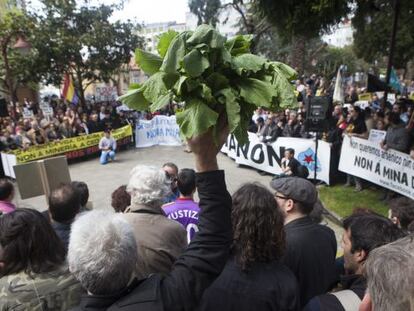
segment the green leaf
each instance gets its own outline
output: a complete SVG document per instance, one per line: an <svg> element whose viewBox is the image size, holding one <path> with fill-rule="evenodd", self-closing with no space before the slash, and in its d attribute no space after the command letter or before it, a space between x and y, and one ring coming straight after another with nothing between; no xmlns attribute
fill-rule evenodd
<svg viewBox="0 0 414 311"><path fill-rule="evenodd" d="M213 91L214 92L216 92L229 86L229 81L224 75L217 72L213 72L206 80L207 84Z"/></svg>
<svg viewBox="0 0 414 311"><path fill-rule="evenodd" d="M157 101L159 97L165 95L168 91L163 79L166 74L162 72L158 72L150 77L144 84L145 89L144 92L144 96L152 103Z"/></svg>
<svg viewBox="0 0 414 311"><path fill-rule="evenodd" d="M143 94L143 89L141 86L141 88L128 91L128 93L123 95L117 98L123 103L126 104L129 108L134 109L138 111L143 111L148 110L149 104L149 103Z"/></svg>
<svg viewBox="0 0 414 311"><path fill-rule="evenodd" d="M184 111L176 113L176 120L180 127L181 131L186 138L190 138L205 133L210 127L214 126L217 122L218 117L218 113L213 110L206 105L202 100L195 98L186 103Z"/></svg>
<svg viewBox="0 0 414 311"><path fill-rule="evenodd" d="M159 41L157 47L158 52L162 58L164 58L172 41L178 34L179 33L171 29L166 32L160 35L159 37Z"/></svg>
<svg viewBox="0 0 414 311"><path fill-rule="evenodd" d="M250 71L255 73L263 69L263 67L266 62L267 61L263 58L252 54L243 54L233 58L232 64L237 68L242 68L240 69L245 70Z"/></svg>
<svg viewBox="0 0 414 311"><path fill-rule="evenodd" d="M210 104L214 102L215 102L215 100L212 94L212 92L210 88L205 84L201 84L201 99L202 97L205 101L206 102Z"/></svg>
<svg viewBox="0 0 414 311"><path fill-rule="evenodd" d="M150 106L151 112L155 112L158 110L160 110L167 106L171 101L172 97L172 93L168 93L160 97Z"/></svg>
<svg viewBox="0 0 414 311"><path fill-rule="evenodd" d="M210 65L208 59L202 55L197 49L193 50L184 57L183 62L183 67L184 69L190 77L197 77L201 75Z"/></svg>
<svg viewBox="0 0 414 311"><path fill-rule="evenodd" d="M159 71L160 68L162 63L162 59L157 55L144 51L140 49L136 49L135 54L135 60L137 64L146 74L150 75L154 74Z"/></svg>
<svg viewBox="0 0 414 311"><path fill-rule="evenodd" d="M172 41L165 56L160 69L161 70L167 73L176 73L180 67L180 63L185 55L185 39L186 33L184 32L175 37Z"/></svg>
<svg viewBox="0 0 414 311"><path fill-rule="evenodd" d="M294 80L297 76L297 72L292 68L284 63L278 62L273 62L269 63L282 74L290 81Z"/></svg>
<svg viewBox="0 0 414 311"><path fill-rule="evenodd" d="M141 88L141 84L137 83L131 83L130 85L129 83L128 90L132 90Z"/></svg>
<svg viewBox="0 0 414 311"><path fill-rule="evenodd" d="M219 48L223 47L226 41L225 37L220 34L215 28L209 25L204 24L197 27L197 28L192 35L187 41L186 43L190 45L206 44L212 48Z"/></svg>
<svg viewBox="0 0 414 311"><path fill-rule="evenodd" d="M226 110L228 123L229 125L229 129L231 133L239 126L241 118L240 117L240 106L238 102L237 103L237 98L232 89L228 88L227 88L220 91L219 94L223 95L225 99Z"/></svg>
<svg viewBox="0 0 414 311"><path fill-rule="evenodd" d="M247 53L251 52L250 51L250 47L253 36L251 35L239 35L237 36L232 38L228 40L225 44L225 45L227 49L231 54L231 55L235 56Z"/></svg>
<svg viewBox="0 0 414 311"><path fill-rule="evenodd" d="M277 95L276 91L274 86L269 83L258 80L251 78L241 80L239 85L240 89L240 95L245 101L258 107L262 106L265 107L271 107L272 103L272 98Z"/></svg>
<svg viewBox="0 0 414 311"><path fill-rule="evenodd" d="M179 96L183 93L183 88L185 85L185 83L188 78L189 77L184 76L180 76L180 77L174 86L175 93Z"/></svg>
<svg viewBox="0 0 414 311"><path fill-rule="evenodd" d="M186 82L186 84L188 92L190 92L194 90L200 86L200 82L197 80L191 79L187 79Z"/></svg>
<svg viewBox="0 0 414 311"><path fill-rule="evenodd" d="M273 80L273 85L276 92L276 98L274 101L274 106L279 106L285 108L293 108L297 106L297 97L294 92L294 87L282 72L275 68L275 72Z"/></svg>

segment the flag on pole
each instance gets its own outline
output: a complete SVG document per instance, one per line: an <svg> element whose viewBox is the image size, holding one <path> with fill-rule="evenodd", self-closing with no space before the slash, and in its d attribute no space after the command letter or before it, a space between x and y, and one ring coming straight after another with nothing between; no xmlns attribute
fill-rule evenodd
<svg viewBox="0 0 414 311"><path fill-rule="evenodd" d="M70 75L69 74L65 74L62 93L61 96L61 97L71 103L76 105L78 103L79 99L76 93L75 87L74 86L73 81Z"/></svg>
<svg viewBox="0 0 414 311"><path fill-rule="evenodd" d="M338 70L336 79L333 97L333 102L336 103L344 103L344 93L342 85L342 75L341 71L342 69L342 65Z"/></svg>
<svg viewBox="0 0 414 311"><path fill-rule="evenodd" d="M395 90L401 93L402 91L402 87L396 72L394 68L391 69L390 80L389 85Z"/></svg>

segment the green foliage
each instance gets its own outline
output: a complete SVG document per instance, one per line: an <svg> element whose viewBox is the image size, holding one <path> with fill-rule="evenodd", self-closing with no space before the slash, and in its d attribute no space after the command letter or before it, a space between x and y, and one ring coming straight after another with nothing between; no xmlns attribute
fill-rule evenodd
<svg viewBox="0 0 414 311"><path fill-rule="evenodd" d="M123 22L118 21L111 23L110 19L116 7L109 5L93 5L87 1L79 7L74 0L65 1L47 0L40 0L44 7L42 14L37 15L36 40L32 43L39 52L40 57L38 66L40 70L45 72L45 79L47 83L59 85L65 72L69 72L73 75L77 89L80 93L81 100L83 100L83 92L88 84L100 81L108 82L123 64L129 63L133 49L142 45L142 39L136 35L136 26L129 21Z"/></svg>
<svg viewBox="0 0 414 311"><path fill-rule="evenodd" d="M368 1L358 0L354 18L351 20L355 29L354 38L354 48L357 56L363 58L368 62L380 61L383 57L388 55L389 51L389 43L391 35L393 20L393 9L392 5L394 1L380 0L376 0ZM400 13L398 23L395 52L393 61L395 68L406 68L407 62L414 59L414 1L410 0L400 0Z"/></svg>
<svg viewBox="0 0 414 311"><path fill-rule="evenodd" d="M279 106L292 106L296 104L296 100L290 80L295 78L295 71L287 65L277 62L271 62L261 57L249 53L250 37L246 36L239 36L233 39L227 40L211 26L201 25L194 32L186 31L177 35L172 39L158 72L153 74L139 89L134 89L119 99L134 109L156 111L165 107L172 100L184 104L183 112L177 113L177 121L184 137L189 138L203 133L211 127L216 126L219 115L224 115L227 119L231 133L235 134L241 144L247 141L247 126L255 109L261 105L275 111ZM142 69L149 66L152 60L148 58L137 58L138 64Z"/></svg>
<svg viewBox="0 0 414 311"><path fill-rule="evenodd" d="M333 78L337 73L339 66L346 63L349 72L366 71L369 67L367 63L357 57L354 52L353 46L347 46L342 48L332 47L326 47L315 56L316 58L317 64L316 68L318 72L329 79Z"/></svg>
<svg viewBox="0 0 414 311"><path fill-rule="evenodd" d="M16 90L19 85L30 83L34 84L40 81L41 77L41 70L37 69L39 53L36 49L32 49L23 55L13 47L20 36L30 42L34 40L35 20L26 14L17 10L8 10L0 19L0 90L4 91L10 95L16 101Z"/></svg>
<svg viewBox="0 0 414 311"><path fill-rule="evenodd" d="M341 185L336 186L324 187L319 188L319 195L321 200L326 208L334 212L340 217L344 218L352 214L353 210L356 208L368 208L382 215L387 216L388 212L388 207L378 199L382 195L380 191L376 190L366 189L360 194L356 195L353 187L345 188Z"/></svg>
<svg viewBox="0 0 414 311"><path fill-rule="evenodd" d="M191 13L197 16L198 21L198 25L207 24L211 25L215 27L218 21L218 17L221 6L221 0L189 0L189 6Z"/></svg>
<svg viewBox="0 0 414 311"><path fill-rule="evenodd" d="M164 57L166 53L171 42L178 34L177 32L172 30L169 30L161 35L160 34L159 41L157 47L158 52L161 57Z"/></svg>
<svg viewBox="0 0 414 311"><path fill-rule="evenodd" d="M309 38L317 37L323 31L328 31L332 25L336 24L350 12L349 0L282 0L278 1L270 0L254 0L254 2L271 24L275 25L281 38L289 42L297 36L305 36Z"/></svg>
<svg viewBox="0 0 414 311"><path fill-rule="evenodd" d="M146 74L151 75L157 72L161 66L162 62L162 59L157 55L144 51L140 49L136 49L135 56L136 62L142 64L141 68Z"/></svg>

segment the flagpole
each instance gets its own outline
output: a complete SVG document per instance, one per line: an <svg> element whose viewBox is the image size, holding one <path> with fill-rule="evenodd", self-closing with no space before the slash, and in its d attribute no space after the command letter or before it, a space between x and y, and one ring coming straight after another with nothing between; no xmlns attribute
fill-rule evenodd
<svg viewBox="0 0 414 311"><path fill-rule="evenodd" d="M389 52L387 68L386 77L386 82L387 86L389 86L391 73L392 65L392 63L394 56L395 45L397 28L398 24L398 20L400 8L400 1L398 0L394 0L394 4L393 6L394 12L393 21L393 25L390 43L390 48ZM388 89L386 89L384 93L384 98L385 104L387 101L388 93Z"/></svg>

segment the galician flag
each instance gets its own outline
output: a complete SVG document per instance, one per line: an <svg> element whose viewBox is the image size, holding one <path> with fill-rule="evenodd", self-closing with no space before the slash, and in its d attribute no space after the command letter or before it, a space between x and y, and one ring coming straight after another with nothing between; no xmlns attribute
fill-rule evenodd
<svg viewBox="0 0 414 311"><path fill-rule="evenodd" d="M401 93L402 91L402 87L396 72L394 68L392 68L391 71L390 76L390 80L389 85L395 90Z"/></svg>
<svg viewBox="0 0 414 311"><path fill-rule="evenodd" d="M70 75L69 74L65 74L64 80L62 94L61 92L61 97L71 103L76 105L78 103L79 99L76 93L75 87L74 86L73 81Z"/></svg>

